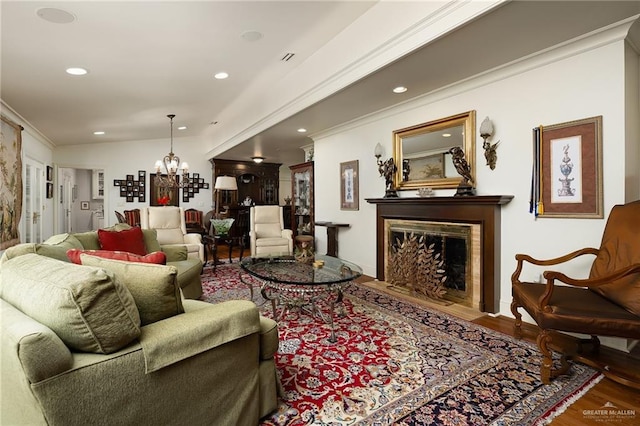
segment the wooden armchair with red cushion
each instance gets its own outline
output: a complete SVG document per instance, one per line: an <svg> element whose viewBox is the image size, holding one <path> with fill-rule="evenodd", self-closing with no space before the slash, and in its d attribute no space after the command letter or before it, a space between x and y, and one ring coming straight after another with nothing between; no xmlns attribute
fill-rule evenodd
<svg viewBox="0 0 640 426"><path fill-rule="evenodd" d="M583 339L581 343L590 342L597 353L600 342L597 336L608 336L635 339L640 339L640 201L614 206L609 216L599 248L584 248L554 259L540 260L524 254L516 254L517 266L512 276L512 290L513 298L511 309L516 319L515 335L521 337L522 316L517 309L522 306L541 328L536 341L542 353L541 380L547 385L553 377L568 373L570 365L567 360L571 358L600 369L609 378L629 386L640 388L640 382L622 372L610 371L608 366L595 362L592 358L574 353L562 354L559 367L555 369L551 350L554 330L589 335L592 339ZM544 283L519 281L524 262L540 266L559 265L585 255L595 255L588 279L572 279L560 271L547 270L543 273Z"/></svg>
<svg viewBox="0 0 640 426"><path fill-rule="evenodd" d="M185 222L187 233L197 233L203 235L207 234L207 230L203 225L203 212L192 208L184 210L185 218Z"/></svg>

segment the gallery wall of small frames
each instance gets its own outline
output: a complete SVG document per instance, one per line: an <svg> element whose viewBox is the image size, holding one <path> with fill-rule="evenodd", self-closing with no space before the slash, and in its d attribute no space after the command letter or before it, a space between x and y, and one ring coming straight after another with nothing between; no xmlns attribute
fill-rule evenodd
<svg viewBox="0 0 640 426"><path fill-rule="evenodd" d="M115 179L113 185L120 188L120 197L125 198L127 203L136 201L141 202L146 202L146 173L143 169L138 171L137 180L135 175L126 175L125 179ZM187 174L188 180L188 184L182 188L182 201L187 202L197 194L202 189L209 189L209 183L206 183L204 179L200 177L199 173Z"/></svg>
<svg viewBox="0 0 640 426"><path fill-rule="evenodd" d="M134 202L135 198L139 202L146 202L146 171L139 169L137 179L135 179L136 175L126 175L126 179L122 180L114 180L114 186L120 187L120 197L126 198L126 202Z"/></svg>
<svg viewBox="0 0 640 426"><path fill-rule="evenodd" d="M182 202L188 202L192 198L198 193L200 189L209 189L209 183L205 183L204 178L200 177L199 173L194 173L192 174L187 174L186 176L188 179L188 184L182 188L183 193L182 196Z"/></svg>

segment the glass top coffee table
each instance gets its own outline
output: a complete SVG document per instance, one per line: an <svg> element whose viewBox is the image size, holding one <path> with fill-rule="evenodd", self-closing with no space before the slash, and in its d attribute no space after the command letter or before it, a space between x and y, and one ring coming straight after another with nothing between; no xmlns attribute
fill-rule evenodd
<svg viewBox="0 0 640 426"><path fill-rule="evenodd" d="M292 255L244 258L241 262L242 269L261 283L261 293L264 298L271 301L274 319L278 320L278 306L281 306L281 316L289 309L298 308L327 322L331 328L331 342L336 342L336 338L333 318L336 305L341 303L343 298L343 289L363 274L361 268L355 264L335 257L316 255L314 259L316 263L304 263L296 261ZM329 305L329 315L324 314L318 305L325 303ZM253 288L250 283L244 282L249 286L253 297Z"/></svg>

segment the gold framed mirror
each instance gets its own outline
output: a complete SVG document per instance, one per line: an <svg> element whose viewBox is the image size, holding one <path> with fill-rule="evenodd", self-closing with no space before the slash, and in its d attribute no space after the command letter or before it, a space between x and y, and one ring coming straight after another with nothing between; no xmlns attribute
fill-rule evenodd
<svg viewBox="0 0 640 426"><path fill-rule="evenodd" d="M396 190L413 190L423 187L428 187L436 189L446 189L457 188L462 178L457 172L453 164L449 150L456 145L462 148L471 169L471 174L475 182L475 110L393 131L393 149L394 161L397 166L397 170L394 176L394 186Z"/></svg>

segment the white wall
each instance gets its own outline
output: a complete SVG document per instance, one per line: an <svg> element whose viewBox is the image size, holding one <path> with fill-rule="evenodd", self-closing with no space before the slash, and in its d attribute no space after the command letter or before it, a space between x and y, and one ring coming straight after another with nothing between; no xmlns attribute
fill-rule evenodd
<svg viewBox="0 0 640 426"><path fill-rule="evenodd" d="M339 239L340 256L362 266L366 275L376 276L375 206L367 203L364 199L383 197L384 181L378 174L373 153L376 143L380 142L385 148L385 157L391 156L393 130L476 109L478 123L487 115L492 119L495 129L494 142L501 139L496 170L491 171L484 163L481 142L476 141L476 164L477 190L479 195L514 195L514 200L502 208L502 236L500 314L510 315L511 291L510 276L515 267L514 254L523 252L542 258L550 258L586 246L599 246L607 214L613 205L640 198L637 187L630 193L625 192L625 182L629 175L636 175L639 163L637 149L633 153L633 160L625 159L628 144L625 140L625 100L625 43L618 28L604 32L455 85L372 116L366 117L315 137L315 183L316 219L351 223L351 228L340 230ZM603 115L603 171L605 219L568 219L534 218L529 212L529 201L532 161L532 128L590 117ZM340 211L339 162L359 160L360 182L360 211ZM320 253L326 246L325 228L316 228ZM453 190L439 190L436 195L452 195ZM537 272L525 271L525 278L537 277ZM405 192L401 196L416 196L415 192ZM579 264L567 271L576 274ZM638 115L632 118L637 129ZM634 88L637 103L637 83Z"/></svg>
<svg viewBox="0 0 640 426"><path fill-rule="evenodd" d="M145 203L139 203L135 197L134 202L128 202L119 195L119 187L114 186L113 180L124 180L127 174L133 174L136 180L140 169L146 171L147 187L151 186L149 173L155 173L154 165L156 160L163 158L169 152L170 142L168 138L156 140L132 141L120 143L106 143L88 146L79 145L58 147L55 151L53 160L60 167L68 167L82 169L105 169L105 196L104 203L105 227L117 222L114 212L149 206L149 189L146 189L146 199ZM180 190L180 207L186 208L194 208L206 212L212 209L212 190L213 186L211 165L202 149L198 138L174 138L174 152L184 161L188 162L190 167L190 173L198 173L209 185L209 189L203 189L186 203L182 201L182 190Z"/></svg>

